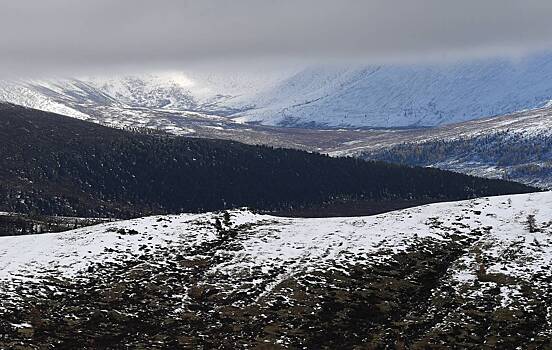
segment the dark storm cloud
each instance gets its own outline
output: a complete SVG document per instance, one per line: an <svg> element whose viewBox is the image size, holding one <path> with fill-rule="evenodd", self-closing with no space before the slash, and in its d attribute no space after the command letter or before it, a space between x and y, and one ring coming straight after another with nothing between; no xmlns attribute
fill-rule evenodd
<svg viewBox="0 0 552 350"><path fill-rule="evenodd" d="M0 74L54 72L129 66L149 66L166 67L204 61L249 60L347 60L367 62L383 59L396 60L411 57L429 57L433 55L466 55L523 53L528 50L549 48L552 36L552 1L548 0L316 0L153 0L149 1L137 0L0 0Z"/></svg>

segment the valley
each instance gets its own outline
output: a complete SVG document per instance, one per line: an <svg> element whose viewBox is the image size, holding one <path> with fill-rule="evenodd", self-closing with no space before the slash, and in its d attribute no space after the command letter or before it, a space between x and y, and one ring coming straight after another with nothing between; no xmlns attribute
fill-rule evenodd
<svg viewBox="0 0 552 350"><path fill-rule="evenodd" d="M78 1L0 0L0 350L177 350L381 350L552 350L552 82L552 4L551 0L422 1L294 0Z"/></svg>
<svg viewBox="0 0 552 350"><path fill-rule="evenodd" d="M507 179L544 188L552 187L551 154L529 147L519 151L514 144L520 139L524 144L542 148L549 144L552 120L549 104L551 93L544 82L552 71L550 55L538 54L516 63L496 60L438 65L372 68L318 67L289 69L276 72L259 72L230 76L198 72L194 74L174 73L121 76L108 79L97 77L50 80L4 81L0 83L0 100L123 129L152 129L158 132L197 138L232 140L247 144L300 149L338 156L347 156L388 161L407 165L430 166L478 176ZM412 154L433 150L442 143L462 143L467 153L462 155L458 150L438 152L439 158L413 159ZM376 110L365 103L376 96L381 110ZM501 148L500 154L487 152L489 148ZM349 113L347 121L338 118L344 113ZM402 115L402 119L389 119L398 114ZM279 118L283 109L288 117ZM524 88L508 90L510 85ZM447 91L446 96L437 94L442 90ZM389 118L383 123L378 117ZM305 104L301 100L317 101ZM516 160L504 161L505 156ZM334 118L326 113L335 113Z"/></svg>
<svg viewBox="0 0 552 350"><path fill-rule="evenodd" d="M340 202L368 202L365 215L380 211L377 203L403 201L400 208L408 207L408 202L417 204L435 201L467 199L482 196L534 192L536 188L502 180L484 179L436 169L408 167L379 162L365 161L355 158L331 157L317 153L290 149L248 145L232 141L176 136L147 129L124 130L111 128L69 117L8 104L0 104L0 210L14 213L90 217L129 218L153 214L213 211L247 206L258 210L271 211L311 209Z"/></svg>

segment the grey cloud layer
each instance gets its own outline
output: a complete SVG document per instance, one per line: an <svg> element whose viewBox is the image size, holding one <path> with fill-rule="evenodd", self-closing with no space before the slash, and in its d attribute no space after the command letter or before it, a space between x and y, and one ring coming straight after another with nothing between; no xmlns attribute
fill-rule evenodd
<svg viewBox="0 0 552 350"><path fill-rule="evenodd" d="M179 0L92 0L85 1L65 0L0 0L0 73L54 71L123 65L166 66L209 60L217 61L271 58L320 60L339 59L366 61L382 58L398 59L408 56L454 53L515 52L550 47L552 34L552 0L347 0Z"/></svg>

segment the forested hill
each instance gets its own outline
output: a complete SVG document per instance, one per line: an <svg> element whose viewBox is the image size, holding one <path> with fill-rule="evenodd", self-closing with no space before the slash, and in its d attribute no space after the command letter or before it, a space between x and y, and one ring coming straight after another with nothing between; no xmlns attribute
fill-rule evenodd
<svg viewBox="0 0 552 350"><path fill-rule="evenodd" d="M175 137L118 130L54 114L3 103L0 107L0 210L42 214L127 217L153 213L203 211L244 206L267 210L315 206L332 201L361 200L379 201L404 200L452 200L483 196L535 191L531 187L504 181L483 179L435 169L412 168L378 162L368 162L351 158L336 158L294 150L245 145L235 142Z"/></svg>

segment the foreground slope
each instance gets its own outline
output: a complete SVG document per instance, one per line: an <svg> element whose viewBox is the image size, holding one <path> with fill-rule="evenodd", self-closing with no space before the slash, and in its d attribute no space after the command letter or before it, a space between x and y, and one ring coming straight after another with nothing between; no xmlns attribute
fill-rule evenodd
<svg viewBox="0 0 552 350"><path fill-rule="evenodd" d="M205 211L245 206L268 210L318 206L332 201L365 201L376 203L383 201L420 201L455 200L490 195L531 192L534 188L510 182L482 179L435 169L412 168L348 158L333 158L324 155L294 150L245 145L235 142L177 137L167 135L117 130L58 115L10 105L0 105L0 210L13 212L49 214L90 217L105 216L129 217L155 213Z"/></svg>
<svg viewBox="0 0 552 350"><path fill-rule="evenodd" d="M467 348L544 348L552 346L551 306L552 302L552 193L546 192L428 205L370 217L307 219L283 218L253 214L247 211L231 211L229 216L214 213L158 216L104 224L63 233L0 238L0 347L51 345L60 348L136 347L155 348L247 348L337 348L403 346L416 349L456 347Z"/></svg>

